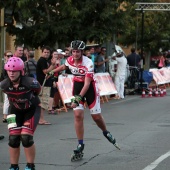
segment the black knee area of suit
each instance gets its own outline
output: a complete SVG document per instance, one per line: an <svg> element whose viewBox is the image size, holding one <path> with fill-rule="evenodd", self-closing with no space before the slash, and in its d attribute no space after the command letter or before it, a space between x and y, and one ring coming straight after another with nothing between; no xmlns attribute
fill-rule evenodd
<svg viewBox="0 0 170 170"><path fill-rule="evenodd" d="M33 136L29 135L21 135L21 140L23 147L27 148L31 147L34 143L33 138Z"/></svg>
<svg viewBox="0 0 170 170"><path fill-rule="evenodd" d="M20 136L21 135L10 135L9 137L9 141L8 145L13 148L19 148L21 139Z"/></svg>

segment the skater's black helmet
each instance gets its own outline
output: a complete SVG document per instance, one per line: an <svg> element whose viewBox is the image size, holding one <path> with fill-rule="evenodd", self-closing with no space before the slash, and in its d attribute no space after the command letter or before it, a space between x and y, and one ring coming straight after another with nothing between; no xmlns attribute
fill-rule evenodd
<svg viewBox="0 0 170 170"><path fill-rule="evenodd" d="M84 50L86 45L85 44L83 41L79 40L75 40L71 42L71 48L74 50Z"/></svg>

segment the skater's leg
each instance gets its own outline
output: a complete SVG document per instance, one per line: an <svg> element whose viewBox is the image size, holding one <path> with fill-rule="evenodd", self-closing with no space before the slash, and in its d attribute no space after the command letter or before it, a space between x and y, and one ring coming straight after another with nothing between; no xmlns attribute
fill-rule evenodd
<svg viewBox="0 0 170 170"><path fill-rule="evenodd" d="M83 140L84 136L84 122L83 124L84 116L84 111L82 110L74 110L74 121L75 129L77 137L80 142Z"/></svg>
<svg viewBox="0 0 170 170"><path fill-rule="evenodd" d="M18 165L20 153L20 148L15 148L9 147L10 159L10 163L13 164L17 164Z"/></svg>
<svg viewBox="0 0 170 170"><path fill-rule="evenodd" d="M98 114L91 114L91 115L93 119L97 125L102 131L106 131L106 126L103 118L101 114L100 113Z"/></svg>
<svg viewBox="0 0 170 170"><path fill-rule="evenodd" d="M10 161L11 165L10 169L12 170L13 169L17 170L20 168L18 167L20 152L20 135L9 135L9 147Z"/></svg>
<svg viewBox="0 0 170 170"><path fill-rule="evenodd" d="M32 146L28 148L24 148L24 150L27 162L30 163L34 163L35 157L35 145L32 145Z"/></svg>
<svg viewBox="0 0 170 170"><path fill-rule="evenodd" d="M27 163L34 164L35 156L35 147L34 143L33 136L29 134L22 134L21 137L22 144L24 148L25 155L26 157Z"/></svg>
<svg viewBox="0 0 170 170"><path fill-rule="evenodd" d="M106 129L106 125L102 116L100 115L102 114L91 114L91 115L93 119L101 130L103 131L103 134L109 141L110 142L118 149L120 150L121 149L117 146L116 142L116 139L112 137L111 133Z"/></svg>
<svg viewBox="0 0 170 170"><path fill-rule="evenodd" d="M77 110L74 110L74 121L75 129L78 140L78 145L76 149L74 151L73 155L71 157L71 161L76 161L82 159L83 155L84 145L83 141L84 135L84 122L83 124L84 116L84 110L79 109L75 109Z"/></svg>
<svg viewBox="0 0 170 170"><path fill-rule="evenodd" d="M10 160L11 164L18 164L19 160L20 152L20 135L16 135L18 134L14 135L9 135L9 144L8 142L9 146Z"/></svg>

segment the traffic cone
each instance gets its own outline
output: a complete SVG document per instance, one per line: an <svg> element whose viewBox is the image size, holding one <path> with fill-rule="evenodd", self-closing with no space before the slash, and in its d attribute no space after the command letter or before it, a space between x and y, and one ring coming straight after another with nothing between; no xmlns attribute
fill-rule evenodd
<svg viewBox="0 0 170 170"><path fill-rule="evenodd" d="M148 97L152 97L152 89L150 89L148 95Z"/></svg>
<svg viewBox="0 0 170 170"><path fill-rule="evenodd" d="M145 98L146 96L145 90L143 88L142 94L142 98Z"/></svg>
<svg viewBox="0 0 170 170"><path fill-rule="evenodd" d="M155 93L155 97L159 97L158 96L159 92L158 94L158 89L156 89Z"/></svg>
<svg viewBox="0 0 170 170"><path fill-rule="evenodd" d="M162 89L160 89L160 97L164 97L164 93Z"/></svg>
<svg viewBox="0 0 170 170"><path fill-rule="evenodd" d="M167 94L166 91L166 86L163 90L163 94L166 95Z"/></svg>

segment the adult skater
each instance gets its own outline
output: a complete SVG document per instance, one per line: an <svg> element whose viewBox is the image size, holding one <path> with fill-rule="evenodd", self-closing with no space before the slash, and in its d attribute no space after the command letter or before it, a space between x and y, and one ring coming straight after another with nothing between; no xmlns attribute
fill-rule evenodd
<svg viewBox="0 0 170 170"><path fill-rule="evenodd" d="M117 99L124 99L124 86L126 73L127 67L127 60L123 53L124 52L118 51L115 57L114 55L113 58L111 58L117 61L117 69L115 77L115 85L118 93L116 97L114 98Z"/></svg>
<svg viewBox="0 0 170 170"><path fill-rule="evenodd" d="M106 126L103 118L101 114L100 99L99 92L97 88L96 83L94 80L94 67L92 61L87 57L83 56L83 49L85 48L85 44L84 42L79 40L71 41L72 56L68 57L64 65L62 65L55 69L50 72L51 76L52 74L53 76L54 72L58 72L63 70L70 69L70 70L74 76L73 81L73 93L74 97L72 100L71 107L73 108L74 112L74 120L75 130L77 135L78 141L78 145L76 150L74 150L74 154L72 158L72 162L73 160L81 158L80 154L81 155L84 148L84 140L83 142L84 134L84 122L83 124L84 116L84 100L86 97L86 101L90 110L92 118L96 123L99 128L103 131L103 135L113 144L119 149L116 144L116 140L112 136L110 132L106 129Z"/></svg>
<svg viewBox="0 0 170 170"><path fill-rule="evenodd" d="M11 57L5 65L4 68L7 72L8 77L0 83L0 87L3 92L7 94L10 104L9 113L7 117L9 133L9 146L10 160L11 166L8 170L19 170L19 164L18 166L19 161L20 151L20 141L24 148L27 164L25 170L35 170L34 160L35 158L35 147L33 137L34 132L39 121L40 115L40 101L38 97L41 87L37 80L33 78L24 76L24 64L22 60L18 57Z"/></svg>

